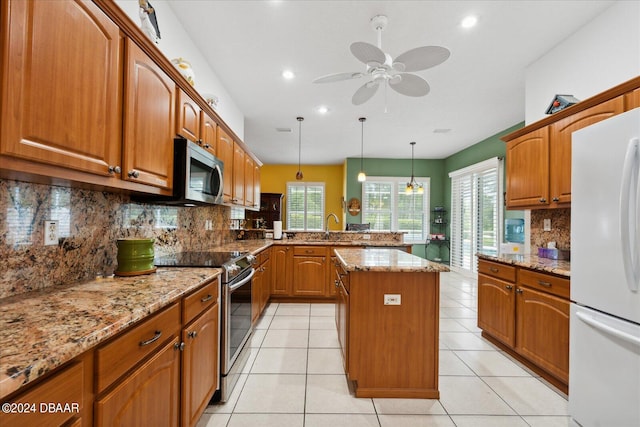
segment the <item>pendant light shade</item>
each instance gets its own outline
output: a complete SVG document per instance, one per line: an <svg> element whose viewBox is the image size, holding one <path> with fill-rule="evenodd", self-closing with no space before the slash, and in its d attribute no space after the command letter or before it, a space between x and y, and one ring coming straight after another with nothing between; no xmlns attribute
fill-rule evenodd
<svg viewBox="0 0 640 427"><path fill-rule="evenodd" d="M298 170L296 174L296 180L302 180L303 178L303 174L301 170L301 124L304 119L303 117L298 117L296 118L299 123L299 153Z"/></svg>
<svg viewBox="0 0 640 427"><path fill-rule="evenodd" d="M365 182L366 180L366 175L364 171L363 164L363 158L364 136L364 123L367 119L365 117L361 117L358 119L361 123L361 166L360 171L357 178L359 182Z"/></svg>
<svg viewBox="0 0 640 427"><path fill-rule="evenodd" d="M409 142L412 148L411 167L412 165L411 172L411 177L410 182L407 183L405 190L405 194L409 195L413 194L414 190L418 194L423 194L424 190L423 185L416 182L414 175L414 147L417 142Z"/></svg>

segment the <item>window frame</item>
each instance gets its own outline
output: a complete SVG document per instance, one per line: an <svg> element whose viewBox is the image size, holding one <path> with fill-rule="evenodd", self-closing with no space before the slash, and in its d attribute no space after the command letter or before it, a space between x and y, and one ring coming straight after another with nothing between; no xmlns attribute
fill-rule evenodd
<svg viewBox="0 0 640 427"><path fill-rule="evenodd" d="M287 199L285 204L286 208L286 229L293 231L323 231L325 223L325 216L324 214L326 206L326 182L308 182L290 181L286 183L286 193ZM294 228L292 227L290 203L291 201L290 192L290 188L295 186L296 187L304 187L305 194L304 198L303 217L303 228ZM308 209L308 196L307 192L310 187L320 187L322 192L321 208L318 212L320 213L320 228L308 228L308 218L309 214Z"/></svg>

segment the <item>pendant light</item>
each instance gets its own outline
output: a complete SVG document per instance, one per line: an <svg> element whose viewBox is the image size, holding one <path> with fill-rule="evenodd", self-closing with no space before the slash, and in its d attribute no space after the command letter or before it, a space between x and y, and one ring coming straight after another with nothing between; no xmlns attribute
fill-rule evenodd
<svg viewBox="0 0 640 427"><path fill-rule="evenodd" d="M366 175L364 171L363 164L363 154L364 138L363 133L364 123L367 119L365 117L361 117L358 119L361 123L361 166L360 171L357 178L359 182L365 182L366 180Z"/></svg>
<svg viewBox="0 0 640 427"><path fill-rule="evenodd" d="M414 175L414 147L417 142L409 142L412 148L411 167L412 165L411 180L407 184L405 190L405 194L410 195L415 191L419 194L423 194L424 190L423 185L416 182Z"/></svg>
<svg viewBox="0 0 640 427"><path fill-rule="evenodd" d="M302 180L303 178L303 174L301 170L301 124L304 119L303 117L298 117L296 118L299 123L299 153L298 170L296 174L296 180Z"/></svg>

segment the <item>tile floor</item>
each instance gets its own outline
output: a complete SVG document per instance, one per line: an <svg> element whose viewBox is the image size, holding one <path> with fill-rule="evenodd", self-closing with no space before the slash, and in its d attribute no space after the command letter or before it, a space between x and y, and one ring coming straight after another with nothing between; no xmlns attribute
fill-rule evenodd
<svg viewBox="0 0 640 427"><path fill-rule="evenodd" d="M440 322L440 400L356 398L350 393L343 369L334 320L334 306L330 304L270 304L257 325L251 343L251 357L228 403L208 406L197 427L277 426L282 427L438 426L479 427L547 427L574 426L567 414L567 398L481 337L476 324L477 285L474 280L450 271L441 275Z"/></svg>

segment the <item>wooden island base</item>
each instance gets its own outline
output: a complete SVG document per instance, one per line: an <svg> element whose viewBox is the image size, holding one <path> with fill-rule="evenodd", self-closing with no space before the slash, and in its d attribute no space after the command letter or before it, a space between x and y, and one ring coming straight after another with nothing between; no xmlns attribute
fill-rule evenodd
<svg viewBox="0 0 640 427"><path fill-rule="evenodd" d="M349 260L349 255L357 251L366 252L366 250L351 249L347 250L336 250L339 259L346 259L347 263L336 262L336 283L339 291L336 314L337 326L348 379L353 381L356 397L383 398L421 398L438 399L439 305L439 271L448 271L432 267L437 271L427 271L423 268L417 268L413 271L394 271L391 265L386 271L378 269L352 269ZM418 258L412 255L405 254L398 256Z"/></svg>

